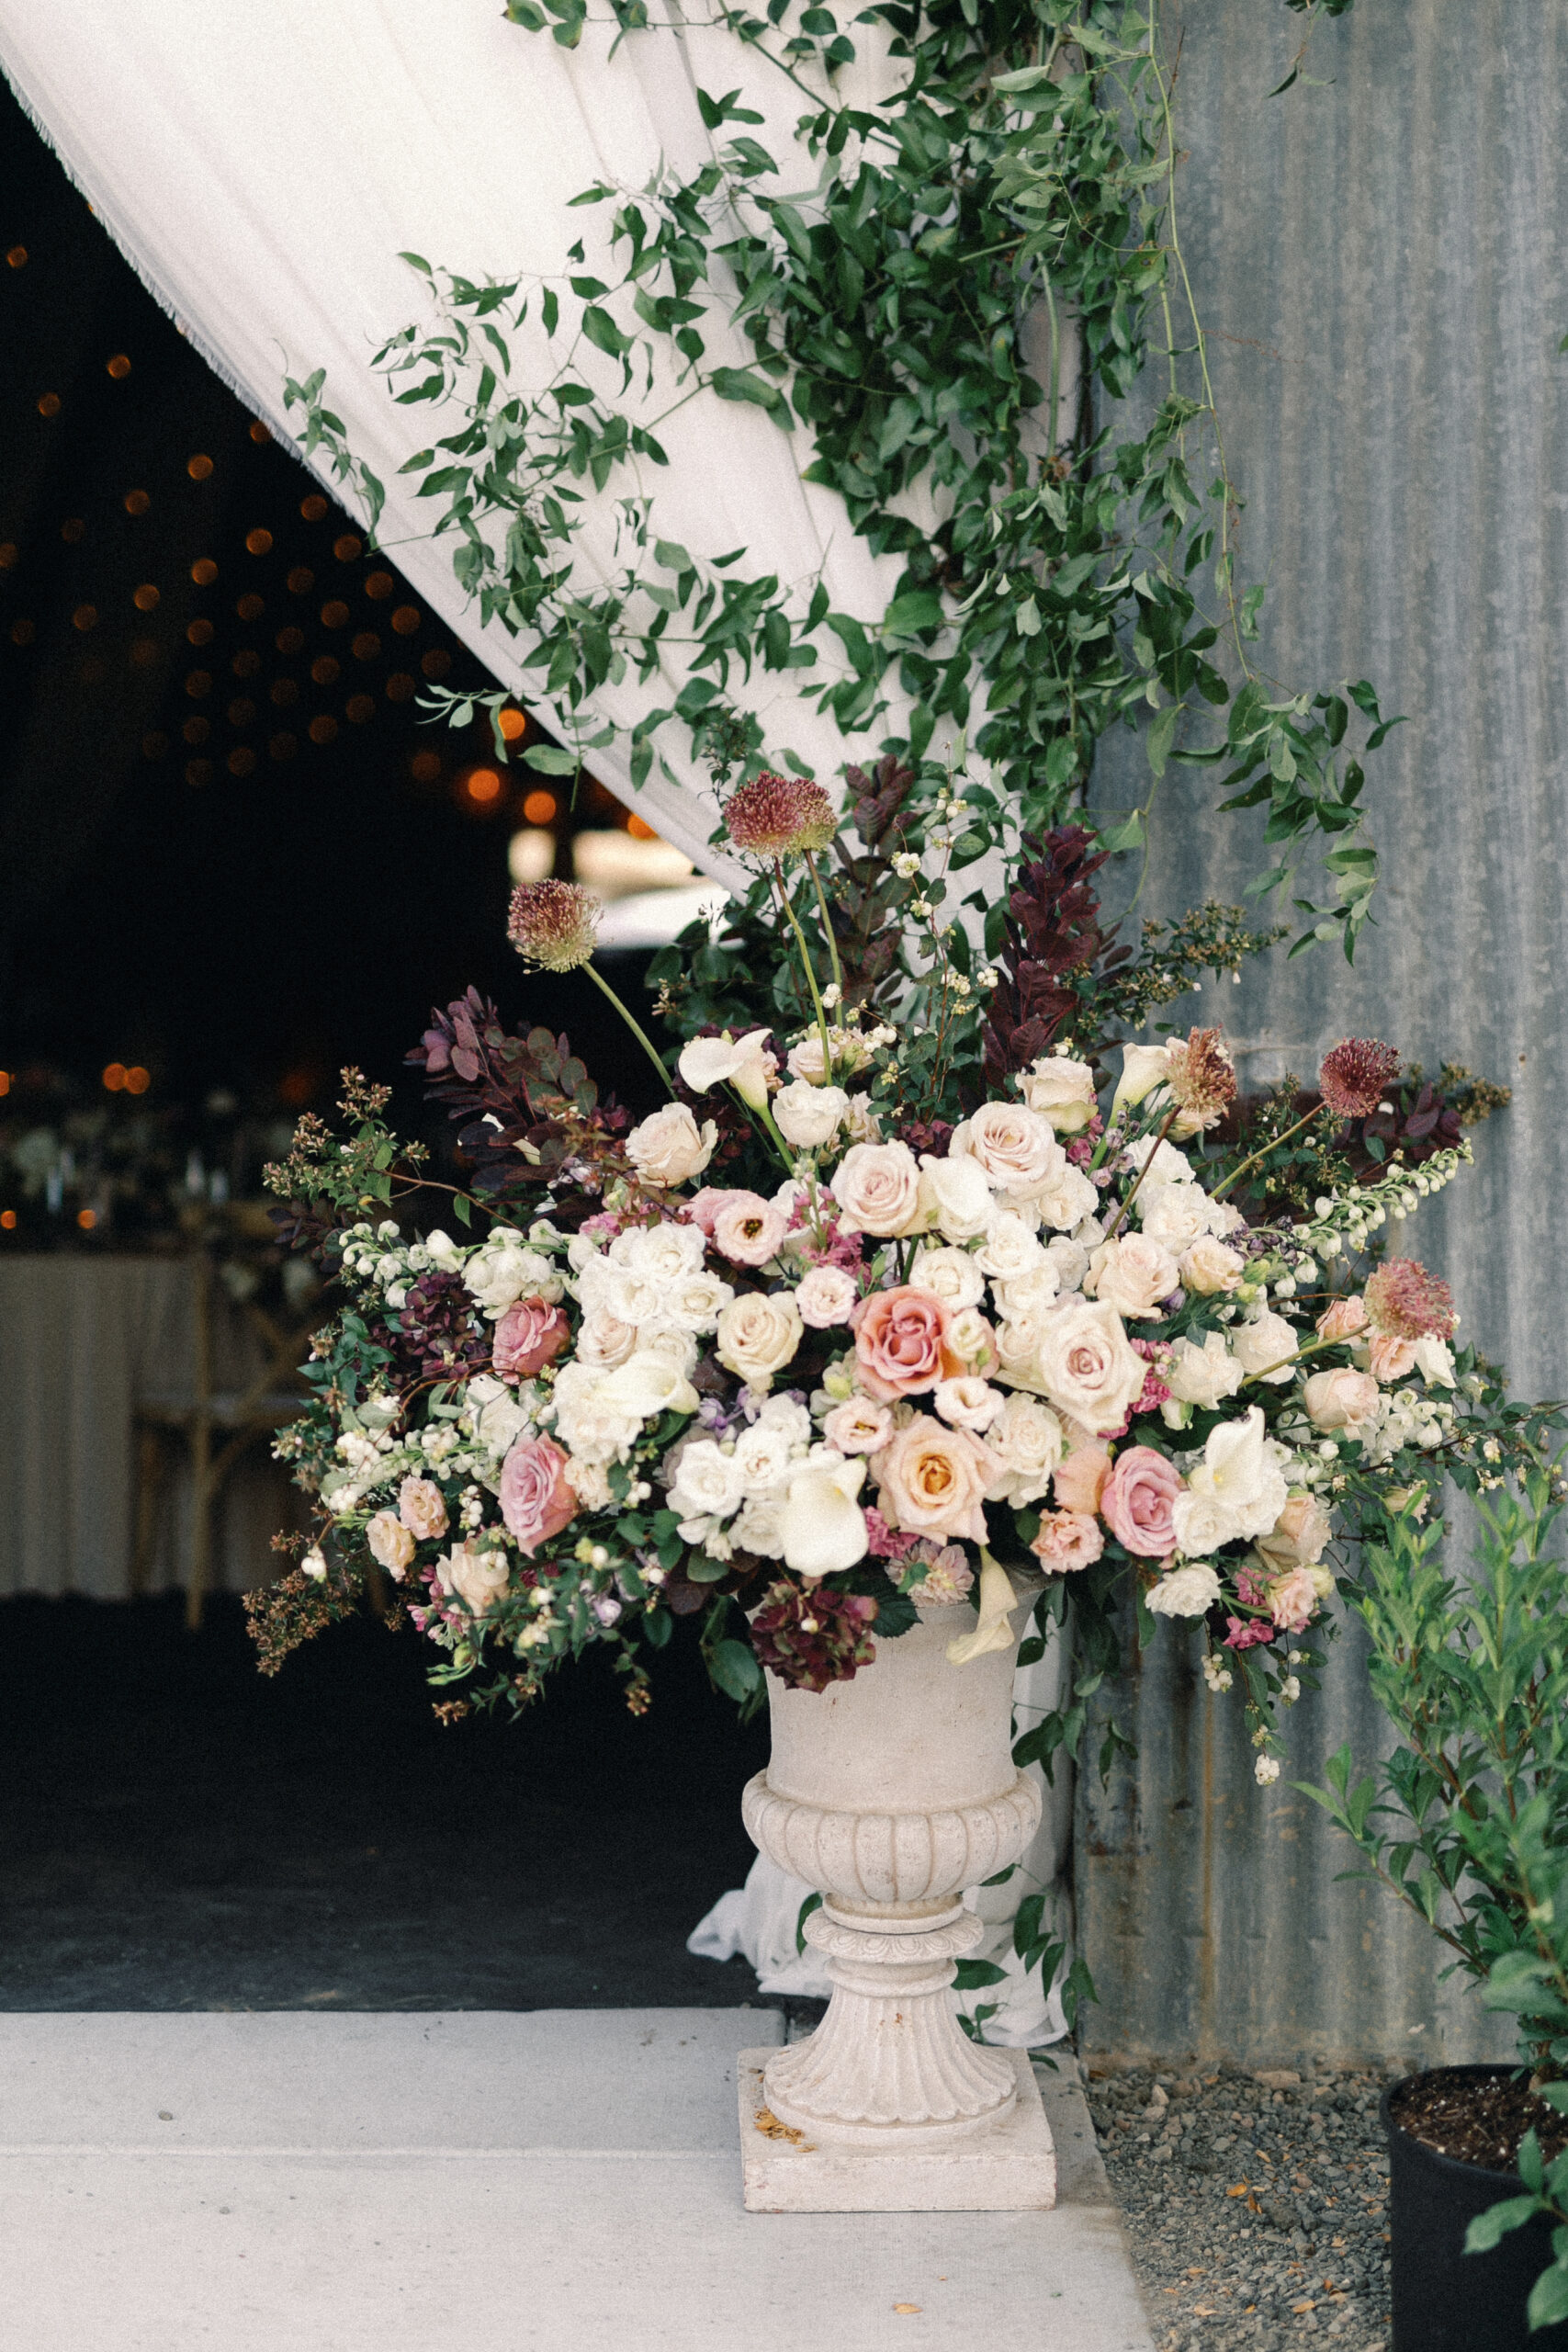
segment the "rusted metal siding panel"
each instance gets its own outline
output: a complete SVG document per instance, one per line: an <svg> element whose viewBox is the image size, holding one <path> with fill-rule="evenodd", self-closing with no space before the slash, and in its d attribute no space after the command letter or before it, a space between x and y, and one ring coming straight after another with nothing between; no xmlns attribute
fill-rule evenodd
<svg viewBox="0 0 1568 2352"><path fill-rule="evenodd" d="M1232 470L1247 499L1240 570L1271 583L1258 668L1292 686L1370 676L1388 710L1411 714L1371 764L1368 798L1387 877L1353 973L1326 949L1181 1004L1182 1017L1224 1020L1252 1080L1302 1069L1347 1031L1384 1035L1431 1067L1447 1055L1516 1088L1512 1109L1476 1135L1478 1166L1414 1220L1408 1246L1452 1279L1465 1328L1532 1394L1564 1396L1564 838L1568 826L1568 362L1555 349L1568 321L1568 0L1369 0L1315 31L1306 69L1320 85L1266 98L1299 36L1299 20L1249 0L1189 0L1179 99L1181 238L1205 321ZM1104 1791L1086 1773L1077 1802L1077 1885L1080 1935L1102 1996L1088 2030L1095 2047L1267 2059L1290 2053L1483 2055L1507 2049L1506 2030L1441 1972L1435 1943L1373 1886L1334 1883L1353 1857L1288 1782L1314 1777L1341 1740L1370 1759L1381 1731L1350 1636L1338 1643L1326 1688L1295 1714L1286 1778L1258 1792L1236 1706L1209 1698L1179 1641L1160 1643L1122 1695L1140 1754ZM1166 913L1210 894L1232 899L1268 861L1253 820L1213 817L1204 772L1171 770L1162 788L1145 909ZM1113 752L1096 788L1111 807L1144 797L1147 779Z"/></svg>

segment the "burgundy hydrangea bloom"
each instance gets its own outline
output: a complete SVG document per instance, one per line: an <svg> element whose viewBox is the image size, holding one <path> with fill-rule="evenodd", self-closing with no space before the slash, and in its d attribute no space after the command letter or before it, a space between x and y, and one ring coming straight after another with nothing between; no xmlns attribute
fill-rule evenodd
<svg viewBox="0 0 1568 2352"><path fill-rule="evenodd" d="M858 1667L871 1663L876 1651L870 1629L877 1614L877 1602L869 1596L846 1594L818 1587L807 1589L780 1580L770 1586L750 1622L751 1643L761 1664L791 1688L820 1692L830 1681L853 1679Z"/></svg>
<svg viewBox="0 0 1568 2352"><path fill-rule="evenodd" d="M530 963L550 971L566 972L588 962L594 952L602 904L592 892L579 885L548 878L538 883L519 886L512 894L507 934L513 947Z"/></svg>
<svg viewBox="0 0 1568 2352"><path fill-rule="evenodd" d="M412 1362L426 1377L452 1377L489 1368L492 1344L491 1332L475 1329L475 1302L459 1275L442 1270L431 1270L411 1288L397 1318L399 1327L395 1341L400 1356Z"/></svg>
<svg viewBox="0 0 1568 2352"><path fill-rule="evenodd" d="M1337 1117L1360 1120L1374 1114L1400 1068L1400 1057L1395 1049L1376 1040L1348 1038L1333 1048L1322 1063L1318 1082L1324 1100Z"/></svg>
<svg viewBox="0 0 1568 2352"><path fill-rule="evenodd" d="M1363 1297L1372 1329L1386 1336L1411 1340L1426 1337L1450 1339L1456 1323L1450 1286L1411 1259L1388 1260L1368 1278Z"/></svg>
<svg viewBox="0 0 1568 2352"><path fill-rule="evenodd" d="M806 778L785 778L766 770L738 787L724 807L725 826L732 845L744 854L772 859L827 849L837 832L837 817L824 790Z"/></svg>

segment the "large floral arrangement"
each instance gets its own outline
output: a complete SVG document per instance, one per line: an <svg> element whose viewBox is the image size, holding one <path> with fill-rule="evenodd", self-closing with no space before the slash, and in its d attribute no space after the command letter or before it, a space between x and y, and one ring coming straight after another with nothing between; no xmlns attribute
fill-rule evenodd
<svg viewBox="0 0 1568 2352"><path fill-rule="evenodd" d="M762 775L738 787L726 808L729 841L761 869L750 913L788 944L798 1023L694 1022L672 1067L632 1021L671 1098L635 1124L547 1032L513 1035L473 991L437 1014L412 1058L457 1123L470 1175L452 1199L468 1238L383 1214L429 1179L383 1124L384 1093L352 1080L347 1141L309 1120L273 1181L292 1227L334 1262L350 1303L316 1340L313 1406L279 1442L321 1515L309 1553L253 1610L267 1664L380 1577L433 1649L446 1714L530 1698L551 1663L606 1645L642 1710L649 1662L682 1615L697 1616L714 1679L744 1702L761 1696L762 1668L809 1690L852 1675L923 1608L951 1607L954 1665L1017 1641L1026 1598L1043 1639L1069 1609L1083 1621L1086 1668L1102 1671L1114 1610L1130 1589L1145 1635L1164 1618L1200 1624L1210 1689L1242 1687L1263 1782L1278 1775L1274 1713L1316 1669L1335 1579L1330 1552L1444 1467L1473 1485L1535 1442L1527 1419L1456 1335L1449 1288L1408 1256L1377 1257L1377 1230L1449 1182L1471 1155L1460 1112L1378 1042L1348 1038L1326 1055L1316 1085L1246 1105L1218 1027L1114 1046L1079 1034L1121 989L1123 1010L1180 991L1168 958L1251 952L1211 909L1185 950L1153 927L1139 964L1099 923L1091 840L1076 828L1024 847L993 965L976 966L891 818L898 774L851 777L859 853L815 785ZM576 886L549 881L516 892L512 940L536 968L593 970L595 902ZM895 950L867 946L864 911L889 876L905 887L879 933ZM1070 1709L1031 1737L1041 1756L1077 1730ZM833 845L847 881L826 881L817 859Z"/></svg>

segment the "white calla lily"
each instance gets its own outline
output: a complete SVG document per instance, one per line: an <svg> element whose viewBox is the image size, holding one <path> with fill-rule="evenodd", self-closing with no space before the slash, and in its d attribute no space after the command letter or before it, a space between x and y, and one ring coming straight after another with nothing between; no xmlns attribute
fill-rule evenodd
<svg viewBox="0 0 1568 2352"><path fill-rule="evenodd" d="M729 1036L693 1038L682 1047L678 1065L680 1075L694 1091L702 1092L729 1082L753 1110L766 1107L773 1058L763 1050L769 1032L759 1028L737 1039Z"/></svg>
<svg viewBox="0 0 1568 2352"><path fill-rule="evenodd" d="M949 1663L960 1667L992 1652L1010 1649L1017 1641L1010 1619L1020 1603L1007 1573L987 1550L982 1550L978 1600L979 1618L975 1630L950 1642L945 1654Z"/></svg>
<svg viewBox="0 0 1568 2352"><path fill-rule="evenodd" d="M616 1408L648 1421L665 1412L695 1413L700 1400L677 1360L661 1350L639 1349L624 1363L607 1374L600 1384L601 1395Z"/></svg>
<svg viewBox="0 0 1568 2352"><path fill-rule="evenodd" d="M777 1510L776 1528L785 1565L797 1574L813 1579L854 1566L867 1554L868 1541L864 1514L856 1499L865 1474L866 1462L825 1453L801 1465L793 1473L785 1498Z"/></svg>
<svg viewBox="0 0 1568 2352"><path fill-rule="evenodd" d="M1111 1112L1112 1121L1122 1107L1136 1105L1169 1075L1169 1054L1167 1046L1127 1044L1123 1046L1122 1071L1112 1098Z"/></svg>

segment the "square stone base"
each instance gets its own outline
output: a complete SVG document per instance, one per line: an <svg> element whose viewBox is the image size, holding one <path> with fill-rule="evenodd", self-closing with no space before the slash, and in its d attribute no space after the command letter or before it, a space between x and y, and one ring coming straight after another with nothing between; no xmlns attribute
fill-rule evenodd
<svg viewBox="0 0 1568 2352"><path fill-rule="evenodd" d="M946 2149L914 2149L883 2153L812 2143L773 2120L765 2106L762 2075L772 2049L742 2050L737 2063L745 2207L752 2212L1009 2211L1050 2210L1056 2202L1056 2161L1053 2139L1027 2051L998 2052L1014 2064L1018 2077L1018 2102L992 2129L961 2139Z"/></svg>

